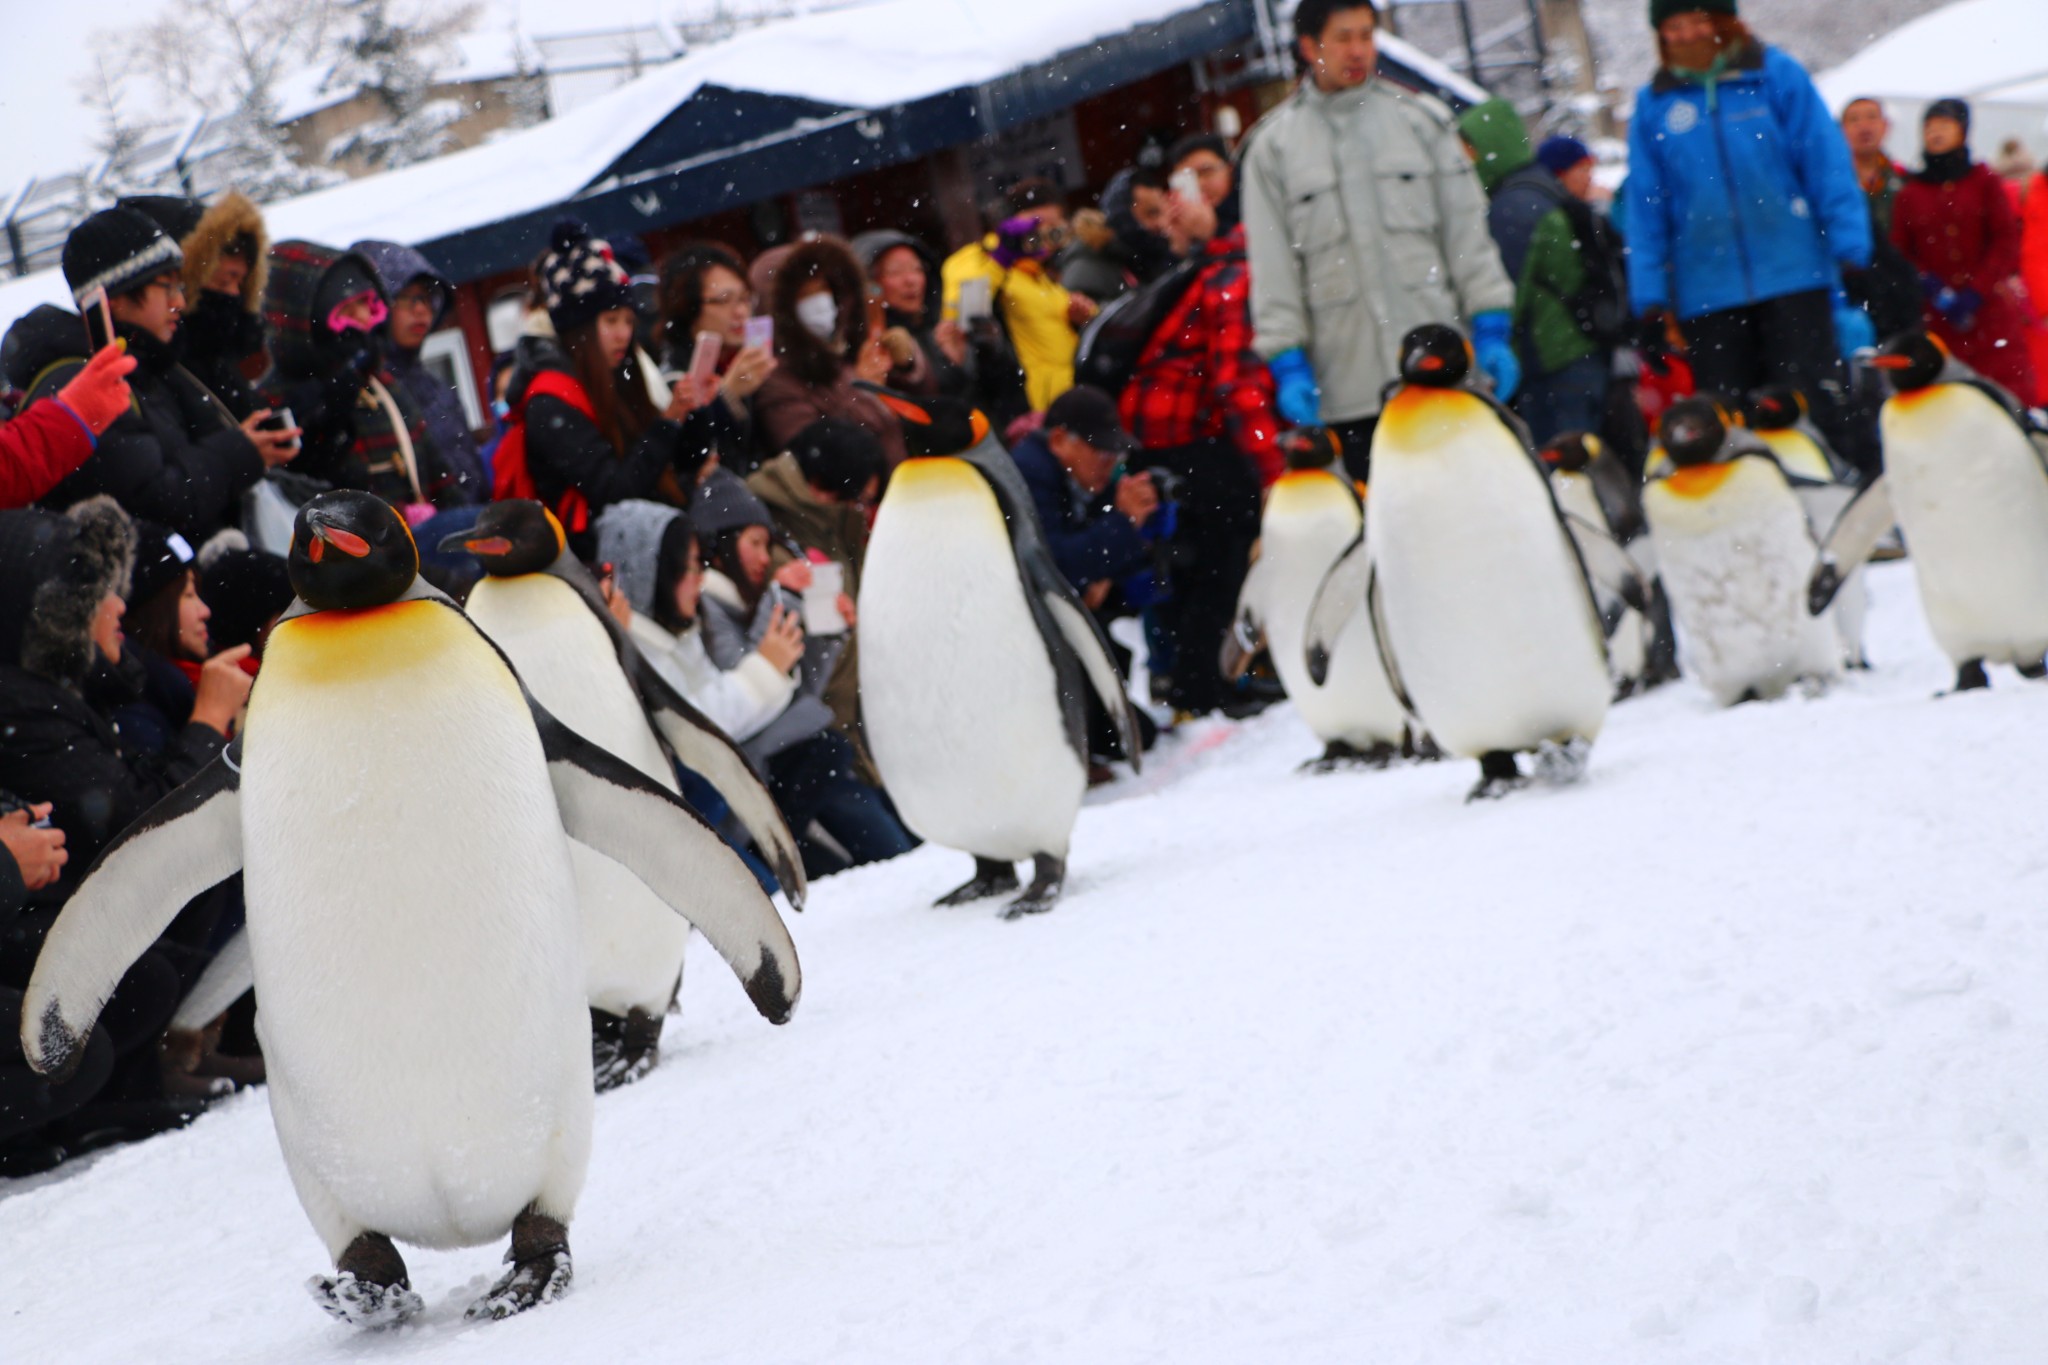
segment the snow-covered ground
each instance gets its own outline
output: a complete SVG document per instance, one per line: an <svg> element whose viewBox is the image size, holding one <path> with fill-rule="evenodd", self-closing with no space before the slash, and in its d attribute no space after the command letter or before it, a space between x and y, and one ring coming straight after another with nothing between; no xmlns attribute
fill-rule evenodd
<svg viewBox="0 0 2048 1365"><path fill-rule="evenodd" d="M259 1092L179 1134L105 1155L85 1169L0 1189L1 1361L1081 1362L1767 1363L2040 1361L2048 1349L2048 849L2038 804L2048 779L2048 690L1994 669L1994 691L1932 701L1948 681L1900 564L1874 571L1873 672L1823 698L1716 711L1686 683L1615 709L1584 784L1468 808L1471 763L1308 779L1293 771L1316 747L1290 711L1182 732L1145 780L1109 790L1082 815L1066 903L1021 924L927 904L966 873L964 857L936 850L822 883L795 928L807 971L804 1003L786 1030L762 1025L716 960L696 958L661 1071L600 1101L592 1173L573 1232L578 1281L566 1301L501 1324L464 1323L500 1252L408 1253L427 1314L393 1335L360 1336L323 1319L299 1287L325 1260L291 1195Z"/></svg>

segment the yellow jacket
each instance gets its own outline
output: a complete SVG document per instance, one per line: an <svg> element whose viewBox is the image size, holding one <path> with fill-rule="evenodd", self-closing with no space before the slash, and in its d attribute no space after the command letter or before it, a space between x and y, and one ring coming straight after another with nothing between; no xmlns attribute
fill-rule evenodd
<svg viewBox="0 0 2048 1365"><path fill-rule="evenodd" d="M964 280L986 278L1025 377L1026 397L1033 411L1041 411L1075 384L1074 363L1079 338L1068 317L1072 295L1049 276L1042 262L1023 260L1007 270L990 254L996 240L993 235L955 251L942 265L943 313L947 318L957 318L960 287Z"/></svg>

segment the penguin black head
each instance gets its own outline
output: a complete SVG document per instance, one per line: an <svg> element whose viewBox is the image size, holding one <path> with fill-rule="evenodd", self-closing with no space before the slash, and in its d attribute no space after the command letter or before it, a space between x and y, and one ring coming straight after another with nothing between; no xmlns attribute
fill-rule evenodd
<svg viewBox="0 0 2048 1365"><path fill-rule="evenodd" d="M369 493L352 490L335 490L318 495L298 511L288 558L289 579L298 597L315 610L368 608L395 602L413 585L419 570L418 548L404 519L389 503Z"/></svg>
<svg viewBox="0 0 2048 1365"><path fill-rule="evenodd" d="M1463 386L1470 374L1473 363L1473 353L1465 337L1455 329L1444 324L1425 324L1408 332L1401 343L1401 375L1406 383L1435 388L1451 388Z"/></svg>
<svg viewBox="0 0 2048 1365"><path fill-rule="evenodd" d="M1599 438L1590 432L1568 431L1557 435L1538 452L1547 465L1562 472L1571 473L1581 472L1602 454L1603 447Z"/></svg>
<svg viewBox="0 0 2048 1365"><path fill-rule="evenodd" d="M961 455L978 445L989 435L990 423L982 412L963 400L939 398L928 399L914 398L893 390L863 383L856 386L870 392L899 418L908 455L912 458L940 458Z"/></svg>
<svg viewBox="0 0 2048 1365"><path fill-rule="evenodd" d="M1789 385L1773 385L1758 390L1751 394L1745 406L1745 423L1754 431L1777 431L1792 428L1808 415L1808 406L1803 394Z"/></svg>
<svg viewBox="0 0 2048 1365"><path fill-rule="evenodd" d="M1341 442L1329 428L1318 426L1297 428L1282 434L1277 440L1288 470L1321 470L1333 467L1342 456Z"/></svg>
<svg viewBox="0 0 2048 1365"><path fill-rule="evenodd" d="M529 498L494 502L485 508L470 530L449 535L437 547L444 553L465 552L477 558L487 574L493 577L513 577L545 571L560 556L566 545L566 535L557 518L542 504Z"/></svg>
<svg viewBox="0 0 2048 1365"><path fill-rule="evenodd" d="M1869 363L1875 368L1884 371L1894 392L1904 394L1927 388L1938 382L1949 360L1949 352L1940 340L1924 330L1915 330L1898 334L1887 340Z"/></svg>
<svg viewBox="0 0 2048 1365"><path fill-rule="evenodd" d="M1659 439L1673 464L1682 467L1716 462L1727 440L1729 421L1728 414L1715 400L1704 397L1693 397L1676 401L1664 414L1659 425Z"/></svg>

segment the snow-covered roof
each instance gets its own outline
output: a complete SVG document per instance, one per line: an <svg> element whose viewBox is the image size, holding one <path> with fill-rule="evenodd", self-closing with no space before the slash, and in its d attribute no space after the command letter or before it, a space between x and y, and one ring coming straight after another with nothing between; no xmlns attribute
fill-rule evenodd
<svg viewBox="0 0 2048 1365"><path fill-rule="evenodd" d="M2048 0L1962 0L1902 25L1849 60L1817 77L1817 84L1831 107L1838 110L1857 97L1922 101L1952 96L1988 102L2041 103L2048 76Z"/></svg>
<svg viewBox="0 0 2048 1365"><path fill-rule="evenodd" d="M437 68L437 82L447 84L496 79L514 75L519 69L514 34L508 29L471 32L453 40L454 59ZM329 82L332 62L309 66L280 81L275 91L280 122L292 122L350 98L356 92L331 86Z"/></svg>
<svg viewBox="0 0 2048 1365"><path fill-rule="evenodd" d="M418 244L561 204L585 189L705 85L783 96L857 109L885 108L988 83L1061 54L1205 7L1206 0L1035 0L1018 4L971 4L961 0L876 0L863 5L811 12L742 32L667 63L597 99L534 127L447 156L270 204L264 210L274 241L296 237L341 244L371 238ZM42 302L65 302L69 293L53 269L0 285L0 326ZM1389 34L1381 39L1386 55L1468 99L1485 98L1479 87Z"/></svg>

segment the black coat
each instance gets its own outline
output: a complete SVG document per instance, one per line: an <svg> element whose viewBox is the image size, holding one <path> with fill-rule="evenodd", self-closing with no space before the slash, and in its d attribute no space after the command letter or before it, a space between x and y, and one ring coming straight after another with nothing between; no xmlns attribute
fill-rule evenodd
<svg viewBox="0 0 2048 1365"><path fill-rule="evenodd" d="M149 336L124 326L118 328L139 364L127 379L135 396L130 408L101 435L93 455L40 501L45 506L61 509L95 494L110 494L126 511L176 529L195 545L239 519L239 496L260 478L265 468L254 446L239 429L235 418L178 363L172 350ZM55 392L82 367L86 341L78 316L45 304L21 319L7 335L7 378L39 397Z"/></svg>
<svg viewBox="0 0 2048 1365"><path fill-rule="evenodd" d="M199 723L186 723L157 756L135 752L126 745L102 706L139 693L140 674L125 670L107 671L104 664L81 692L11 665L0 665L0 731L8 740L0 749L0 788L20 794L24 800L53 802L52 822L65 832L69 860L59 883L32 896L39 903L54 904L67 897L108 842L143 812L218 754L227 741L216 731ZM102 703L88 703L87 693Z"/></svg>

